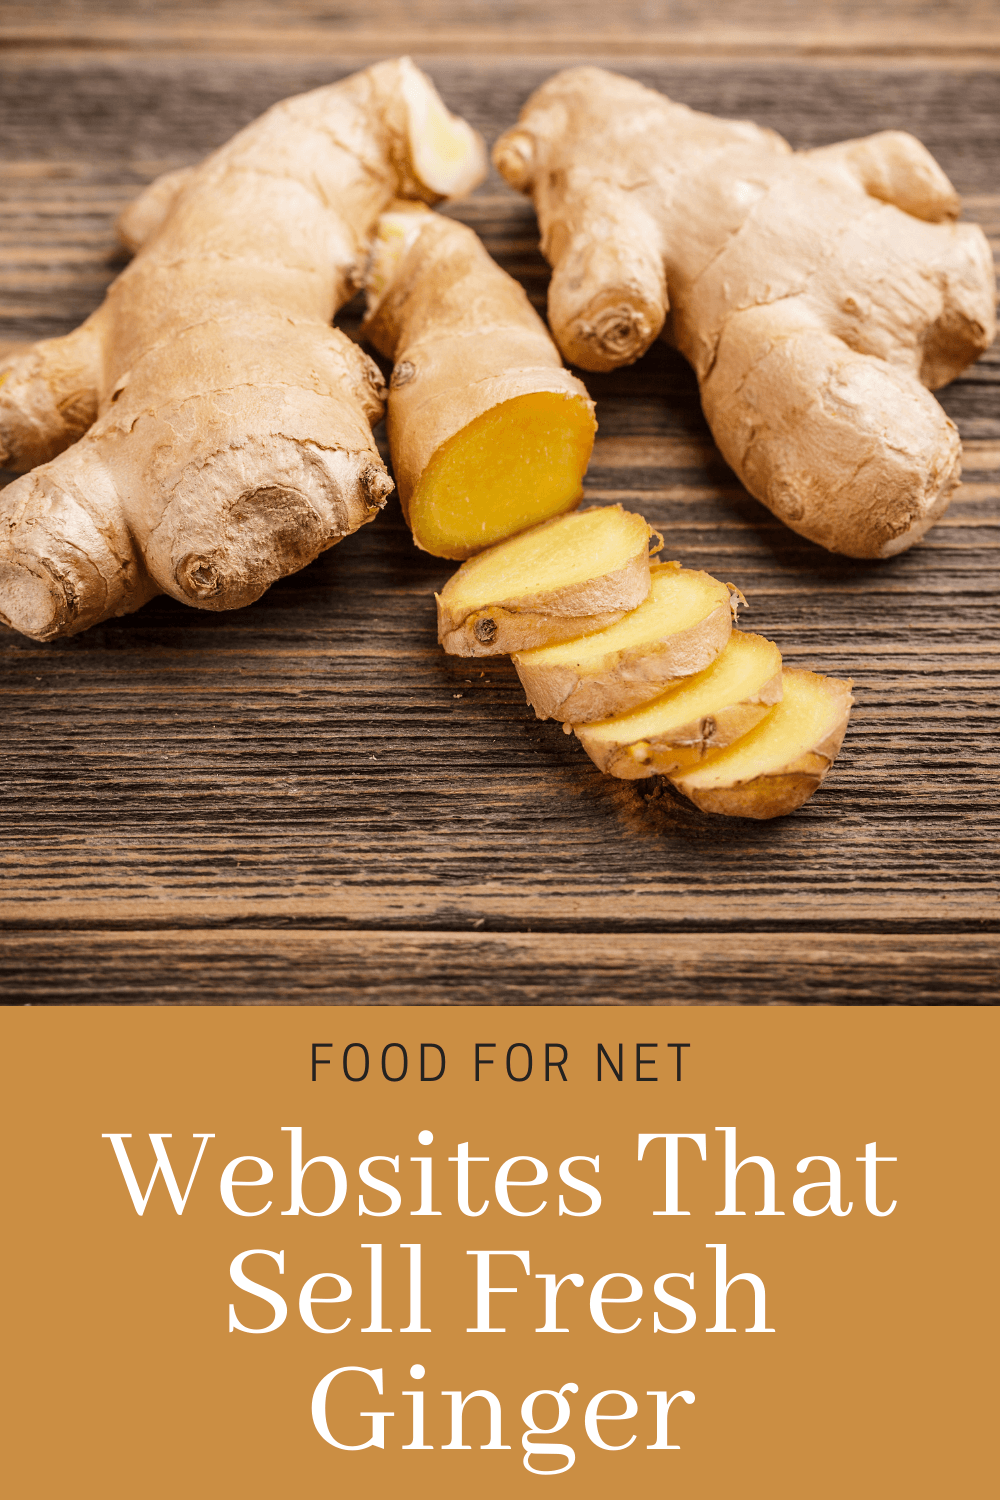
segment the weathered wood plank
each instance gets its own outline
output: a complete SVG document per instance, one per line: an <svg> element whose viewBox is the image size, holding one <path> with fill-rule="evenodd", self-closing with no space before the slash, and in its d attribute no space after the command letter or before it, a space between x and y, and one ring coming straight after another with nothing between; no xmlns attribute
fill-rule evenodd
<svg viewBox="0 0 1000 1500"><path fill-rule="evenodd" d="M138 11L132 0L105 0L83 7L75 0L47 0L30 5L7 3L0 24L0 45L8 48L115 49L136 53L161 50L233 53L261 51L358 56L377 55L388 46L417 55L446 54L553 56L726 56L736 59L788 55L810 57L930 55L938 61L947 56L997 55L996 6L989 0L939 0L931 7L918 0L896 0L874 7L845 0L818 0L809 6L789 5L781 0L719 0L709 8L692 0L653 0L638 7L627 0L546 0L542 3L508 0L487 9L463 0L341 0L333 10L321 0L260 0L251 4L220 0L194 7L189 0L158 0L156 7Z"/></svg>
<svg viewBox="0 0 1000 1500"><path fill-rule="evenodd" d="M131 932L122 936L84 931L0 936L0 994L8 1003L297 1004L565 1004L644 1005L990 1003L996 998L1000 940L991 937L897 936L892 940L854 935L634 935L623 937L554 934L263 932L243 929L224 932Z"/></svg>

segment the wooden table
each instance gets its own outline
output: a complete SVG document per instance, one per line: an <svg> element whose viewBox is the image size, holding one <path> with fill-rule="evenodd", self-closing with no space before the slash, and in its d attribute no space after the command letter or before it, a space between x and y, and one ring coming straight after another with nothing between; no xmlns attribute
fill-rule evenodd
<svg viewBox="0 0 1000 1500"><path fill-rule="evenodd" d="M531 717L509 664L451 661L435 646L433 594L450 568L412 548L397 507L241 612L213 615L161 598L132 616L49 646L2 632L0 988L7 1001L947 1002L997 999L997 566L1000 517L1000 360L996 348L940 397L965 439L965 481L943 522L901 559L872 565L832 557L788 532L742 490L713 449L686 365L662 347L626 371L588 379L601 425L586 494L641 509L667 537L666 554L736 582L751 599L746 625L775 639L790 662L855 678L857 704L842 756L821 793L794 817L765 824L705 817L660 783L602 779L573 739ZM996 3L784 6L701 5L400 3L288 4L135 7L8 3L0 20L0 338L15 342L68 331L94 307L122 263L111 228L117 211L157 172L196 159L279 97L330 81L378 57L409 50L434 77L447 101L493 139L553 68L584 58L618 68L698 108L757 119L804 147L894 126L915 131L934 152L995 244L1000 236L1000 12ZM546 277L531 209L494 177L455 212L543 307Z"/></svg>

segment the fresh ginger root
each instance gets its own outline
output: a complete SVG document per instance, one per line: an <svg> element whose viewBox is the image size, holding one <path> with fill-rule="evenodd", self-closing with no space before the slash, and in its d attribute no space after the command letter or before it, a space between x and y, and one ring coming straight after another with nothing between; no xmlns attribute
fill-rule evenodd
<svg viewBox="0 0 1000 1500"><path fill-rule="evenodd" d="M640 605L650 591L650 528L644 519L616 505L563 514L493 546L464 563L437 597L439 641L451 655L486 656L516 652L572 638L605 627Z"/></svg>
<svg viewBox="0 0 1000 1500"><path fill-rule="evenodd" d="M551 337L520 286L495 263L473 231L418 204L401 203L381 217L367 280L369 312L362 334L394 364L387 405L387 430L400 501L418 547L440 556L459 560L578 505L596 428L593 404L581 382L564 369Z"/></svg>
<svg viewBox="0 0 1000 1500"><path fill-rule="evenodd" d="M470 190L483 175L486 157L478 135L446 111L429 80L404 58L376 65L344 81L278 104L197 167L157 180L123 216L121 235L139 254L110 288L103 305L69 337L41 342L5 366L0 377L0 464L34 472L8 486L0 500L0 619L33 638L47 641L135 609L159 592L209 610L240 607L376 515L393 487L372 439L371 424L382 415L383 382L375 363L329 323L360 282L379 215L398 196L436 200Z"/></svg>
<svg viewBox="0 0 1000 1500"><path fill-rule="evenodd" d="M659 334L685 354L698 375L704 409L718 447L748 489L790 527L831 550L862 558L888 557L912 545L944 511L961 472L958 431L930 395L986 350L995 332L995 282L988 242L977 225L955 223L961 203L943 171L916 138L895 131L796 154L775 132L694 112L627 78L587 66L551 77L527 102L518 124L495 144L494 161L509 183L533 197L552 274L549 321L564 356L589 370L607 370L635 361Z"/></svg>

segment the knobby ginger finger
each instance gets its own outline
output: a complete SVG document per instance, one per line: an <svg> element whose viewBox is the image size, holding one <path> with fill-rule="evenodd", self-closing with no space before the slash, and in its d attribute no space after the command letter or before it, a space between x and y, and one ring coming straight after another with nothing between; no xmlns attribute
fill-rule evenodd
<svg viewBox="0 0 1000 1500"><path fill-rule="evenodd" d="M138 252L84 326L68 339L49 341L6 365L0 391L0 455L16 467L35 467L0 496L0 619L38 640L47 640L131 611L160 591L198 607L219 610L249 605L277 578L294 571L377 515L392 487L370 430L382 414L384 387L378 367L330 321L357 287L380 213L400 195L433 200L474 186L484 169L483 145L466 124L448 115L428 78L402 58L276 105L199 165L153 185L125 217L123 233Z"/></svg>

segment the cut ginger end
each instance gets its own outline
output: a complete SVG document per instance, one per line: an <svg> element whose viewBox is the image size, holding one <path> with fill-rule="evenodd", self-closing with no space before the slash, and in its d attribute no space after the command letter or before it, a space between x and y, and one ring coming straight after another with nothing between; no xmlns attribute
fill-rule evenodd
<svg viewBox="0 0 1000 1500"><path fill-rule="evenodd" d="M818 788L838 753L848 721L852 702L850 681L787 668L782 673L782 699L754 729L733 744L709 757L697 768L672 778L678 789L704 811L762 819L779 816L794 811Z"/></svg>
<svg viewBox="0 0 1000 1500"><path fill-rule="evenodd" d="M433 453L409 501L409 520L416 544L433 555L460 560L575 507L582 497L582 482L591 454L597 424L585 399L547 391L515 397L481 414L444 443Z"/></svg>

